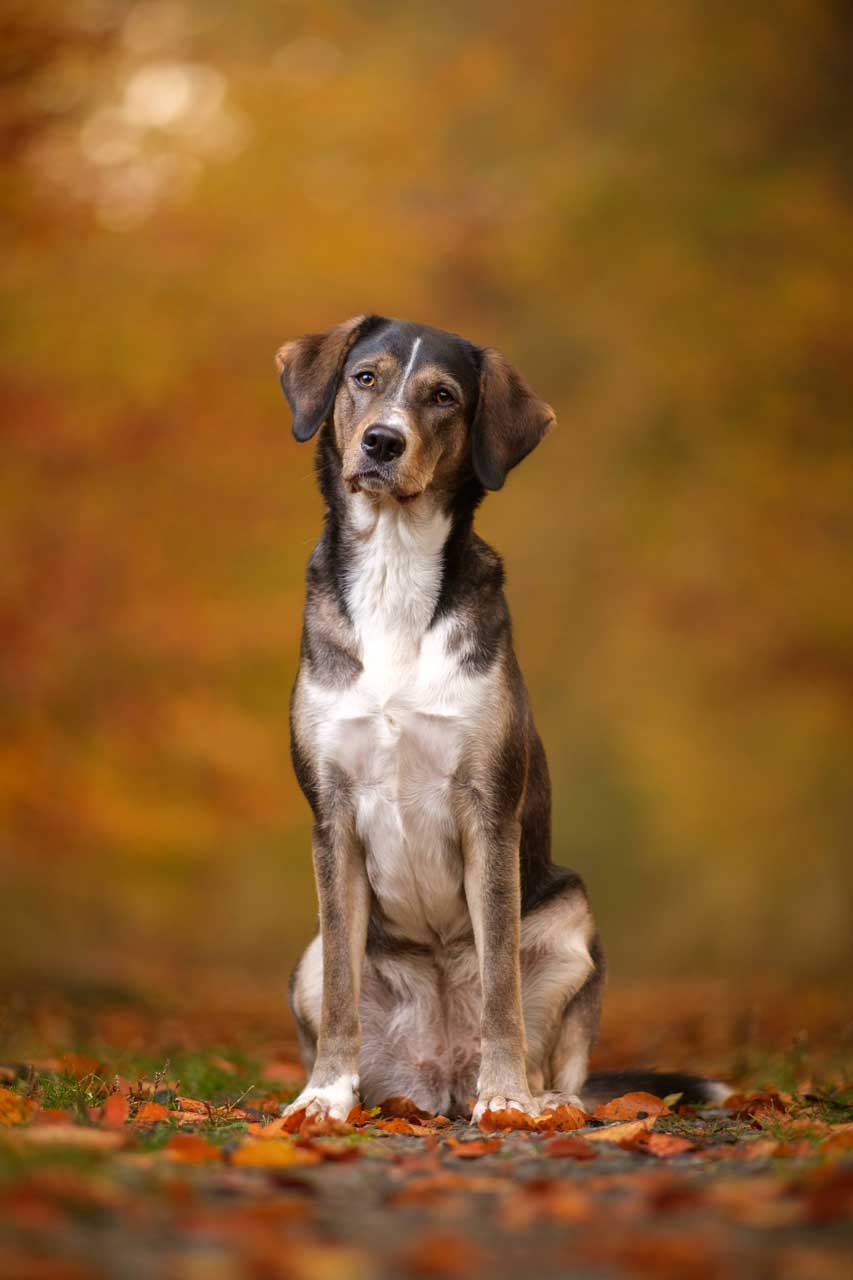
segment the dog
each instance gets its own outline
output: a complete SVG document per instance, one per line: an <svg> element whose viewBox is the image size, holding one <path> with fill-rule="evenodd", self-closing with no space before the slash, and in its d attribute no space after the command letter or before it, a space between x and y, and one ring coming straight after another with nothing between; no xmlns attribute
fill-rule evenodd
<svg viewBox="0 0 853 1280"><path fill-rule="evenodd" d="M498 351L427 326L368 314L288 343L277 352L277 366L298 442L318 437L316 471L325 507L324 531L309 560L300 665L291 702L292 759L298 781L314 815L312 848L321 926L290 977L289 997L309 1082L286 1111L342 1120L359 1101L368 1107L403 1094L427 1111L478 1122L486 1112L514 1109L532 1116L564 1102L589 1107L630 1087L712 1100L711 1084L683 1075L586 1075L599 1021L605 962L581 876L550 859L550 774L514 649L501 559L472 528L477 507L553 429L556 415Z"/></svg>

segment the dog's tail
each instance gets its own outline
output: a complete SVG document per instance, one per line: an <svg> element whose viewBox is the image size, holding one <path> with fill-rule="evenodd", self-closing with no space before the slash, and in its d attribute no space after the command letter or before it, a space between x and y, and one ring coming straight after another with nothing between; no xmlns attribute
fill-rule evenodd
<svg viewBox="0 0 853 1280"><path fill-rule="evenodd" d="M589 1075L580 1091L580 1097L587 1111L629 1092L646 1092L662 1098L677 1094L681 1095L679 1101L690 1104L719 1104L731 1093L731 1089L723 1083L698 1076L676 1072L638 1071L614 1071L596 1072Z"/></svg>

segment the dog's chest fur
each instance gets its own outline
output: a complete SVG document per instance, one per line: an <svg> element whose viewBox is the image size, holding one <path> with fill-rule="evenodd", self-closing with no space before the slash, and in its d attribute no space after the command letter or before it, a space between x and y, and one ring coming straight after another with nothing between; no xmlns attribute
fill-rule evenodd
<svg viewBox="0 0 853 1280"><path fill-rule="evenodd" d="M467 934L470 924L463 889L463 867L454 805L456 773L464 751L488 715L492 681L489 675L468 675L461 666L458 648L451 640L459 622L450 615L430 627L440 588L443 546L450 524L442 512L402 512L397 505L375 507L363 498L354 503L356 542L345 590L363 669L347 689L331 693L316 686L310 693L318 760L343 771L352 784L358 835L364 845L370 884L391 930L414 941L433 943Z"/></svg>

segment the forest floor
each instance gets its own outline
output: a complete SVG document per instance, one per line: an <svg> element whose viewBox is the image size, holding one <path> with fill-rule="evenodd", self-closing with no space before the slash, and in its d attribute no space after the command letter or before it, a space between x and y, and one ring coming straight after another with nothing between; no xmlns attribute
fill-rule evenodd
<svg viewBox="0 0 853 1280"><path fill-rule="evenodd" d="M13 1280L364 1280L430 1276L657 1278L661 1280L776 1280L839 1280L853 1274L853 1096L848 1073L850 1025L842 994L760 992L673 983L617 989L610 994L596 1066L653 1066L708 1071L729 1081L733 1093L724 1105L697 1111L672 1098L629 1095L591 1116L569 1109L545 1119L534 1131L476 1130L426 1115L398 1099L326 1132L284 1123L277 1114L303 1079L292 1042L282 1036L280 1010L252 1001L199 1005L173 998L168 1008L109 994L7 996L0 1021L0 1276Z"/></svg>

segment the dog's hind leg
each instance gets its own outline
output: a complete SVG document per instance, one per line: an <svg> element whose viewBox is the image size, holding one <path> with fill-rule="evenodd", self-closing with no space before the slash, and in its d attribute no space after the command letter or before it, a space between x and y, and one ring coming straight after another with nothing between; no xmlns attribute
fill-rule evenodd
<svg viewBox="0 0 853 1280"><path fill-rule="evenodd" d="M579 1105L578 1093L586 1073L589 1052L597 1031L603 975L603 962L584 890L574 883L557 896L525 915L522 930L522 994L527 1044L527 1070L530 1087L541 1107L569 1102Z"/></svg>
<svg viewBox="0 0 853 1280"><path fill-rule="evenodd" d="M322 993L322 952L320 935L317 935L308 946L292 972L288 986L288 1002L295 1023L300 1055L307 1074L311 1074L316 1056L317 1043Z"/></svg>

